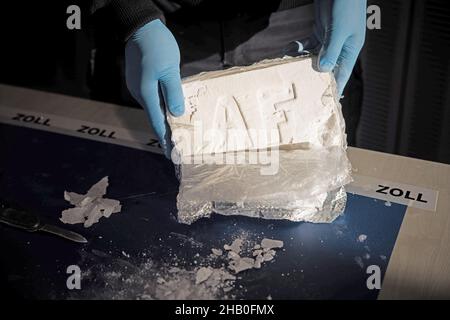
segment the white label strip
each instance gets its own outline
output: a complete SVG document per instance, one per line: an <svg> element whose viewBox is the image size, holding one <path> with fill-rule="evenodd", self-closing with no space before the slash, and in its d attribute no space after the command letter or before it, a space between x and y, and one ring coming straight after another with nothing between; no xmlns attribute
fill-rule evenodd
<svg viewBox="0 0 450 320"><path fill-rule="evenodd" d="M83 120L69 118L50 114L40 113L23 109L0 106L0 122L73 136L103 142L110 143L142 150L161 154L162 150L159 146L158 141L151 131L146 132L120 127L106 125ZM346 187L347 191L356 194L431 211L436 211L438 196L438 191L411 185L404 184L353 174L354 181Z"/></svg>
<svg viewBox="0 0 450 320"><path fill-rule="evenodd" d="M384 180L371 177L352 174L354 181L345 187L348 192L369 197L413 207L430 211L436 211L439 192L435 190Z"/></svg>
<svg viewBox="0 0 450 320"><path fill-rule="evenodd" d="M23 109L0 106L0 122L15 125L64 134L92 140L115 144L153 152L163 154L158 141L152 133L101 124L88 121L64 117L50 114L40 113Z"/></svg>

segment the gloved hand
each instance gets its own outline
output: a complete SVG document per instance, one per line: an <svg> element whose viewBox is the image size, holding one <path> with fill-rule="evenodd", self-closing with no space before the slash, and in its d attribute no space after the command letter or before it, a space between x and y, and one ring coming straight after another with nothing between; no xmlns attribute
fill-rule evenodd
<svg viewBox="0 0 450 320"><path fill-rule="evenodd" d="M328 72L333 71L336 78L338 94L342 95L343 90L350 76L365 39L367 0L315 0L315 18L314 35L313 39L302 40L301 49L310 49L318 44L321 45L318 62L318 67L321 72Z"/></svg>
<svg viewBox="0 0 450 320"><path fill-rule="evenodd" d="M160 87L167 109L175 116L181 116L184 112L184 99L181 84L180 71L179 67L180 63L180 55L178 46L175 39L172 34L158 18L148 23L135 32L135 34L127 41L125 51L126 83L131 94L146 111L150 119L151 124L158 138L166 157L170 158L171 146L169 136L169 129L165 117L165 110L161 107L158 89Z"/></svg>

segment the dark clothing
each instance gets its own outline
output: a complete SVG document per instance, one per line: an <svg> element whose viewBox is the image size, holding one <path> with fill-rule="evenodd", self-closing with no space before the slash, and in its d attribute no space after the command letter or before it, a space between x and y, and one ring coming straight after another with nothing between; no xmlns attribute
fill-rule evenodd
<svg viewBox="0 0 450 320"><path fill-rule="evenodd" d="M108 35L125 42L138 28L155 19L160 19L164 21L165 15L176 14L184 16L192 21L199 20L215 20L233 17L239 14L250 14L256 16L263 14L295 8L312 2L312 0L263 0L265 1L235 0L220 1L214 0L92 0L90 10L98 29L106 31L104 36Z"/></svg>
<svg viewBox="0 0 450 320"><path fill-rule="evenodd" d="M177 41L181 56L181 76L185 77L201 72L219 70L238 65L249 65L264 59L282 57L285 49L290 42L304 38L310 35L312 31L314 20L313 3L288 10L283 10L265 14L245 13L236 13L235 15L218 19L212 19L208 16L200 19L201 15L198 11L194 20L193 15L188 15L182 10L165 15L165 22ZM128 105L137 105L128 93L124 76L124 43L116 41L106 41L102 33L98 33L96 39L95 67L91 84L92 98L110 102Z"/></svg>
<svg viewBox="0 0 450 320"><path fill-rule="evenodd" d="M313 4L296 8L271 13L267 15L251 16L242 14L232 18L215 21L208 21L188 22L181 19L167 19L167 25L174 35L180 48L181 58L181 76L186 77L201 72L219 70L234 66L246 66L265 59L277 58L284 56L286 47L290 42L307 37L312 33L314 20Z"/></svg>

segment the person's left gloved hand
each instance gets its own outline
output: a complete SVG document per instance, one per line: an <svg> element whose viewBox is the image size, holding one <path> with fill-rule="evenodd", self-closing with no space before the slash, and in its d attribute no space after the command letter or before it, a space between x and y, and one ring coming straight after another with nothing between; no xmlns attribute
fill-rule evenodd
<svg viewBox="0 0 450 320"><path fill-rule="evenodd" d="M367 0L315 0L315 16L314 37L302 40L300 46L300 51L304 49L308 50L313 48L317 45L321 46L319 54L318 65L319 70L323 72L328 72L333 71L336 78L338 94L341 95L348 80L364 43L366 28L366 20Z"/></svg>
<svg viewBox="0 0 450 320"><path fill-rule="evenodd" d="M169 137L169 129L165 119L165 112L161 106L159 94L159 89L161 89L165 105L169 112L174 116L181 116L184 112L184 100L180 75L180 52L176 41L174 37L167 27L158 19L150 22L138 29L132 37L127 41L125 49L126 82L129 90L132 95L143 107L147 111L152 127L158 138L161 146L167 158L170 158L171 150L171 143Z"/></svg>

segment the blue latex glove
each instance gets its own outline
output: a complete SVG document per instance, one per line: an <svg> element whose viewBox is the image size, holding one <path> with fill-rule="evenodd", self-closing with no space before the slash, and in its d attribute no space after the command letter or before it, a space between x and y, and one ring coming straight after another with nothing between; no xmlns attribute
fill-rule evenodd
<svg viewBox="0 0 450 320"><path fill-rule="evenodd" d="M166 156L170 158L171 146L169 135L169 129L165 117L165 111L161 106L158 91L160 87L164 99L165 105L172 115L177 116L181 116L184 112L184 99L181 84L180 71L179 67L180 63L180 55L178 46L175 39L172 34L161 21L158 19L150 22L142 27L127 41L125 51L126 81L128 89L132 95L144 108L147 112L152 126L159 139L160 144Z"/></svg>
<svg viewBox="0 0 450 320"><path fill-rule="evenodd" d="M323 72L328 72L333 71L336 78L338 94L342 95L343 90L349 78L365 40L367 0L315 0L315 16L314 37L302 41L301 50L306 49L310 49L318 45L322 46L319 53L318 66L319 70Z"/></svg>

